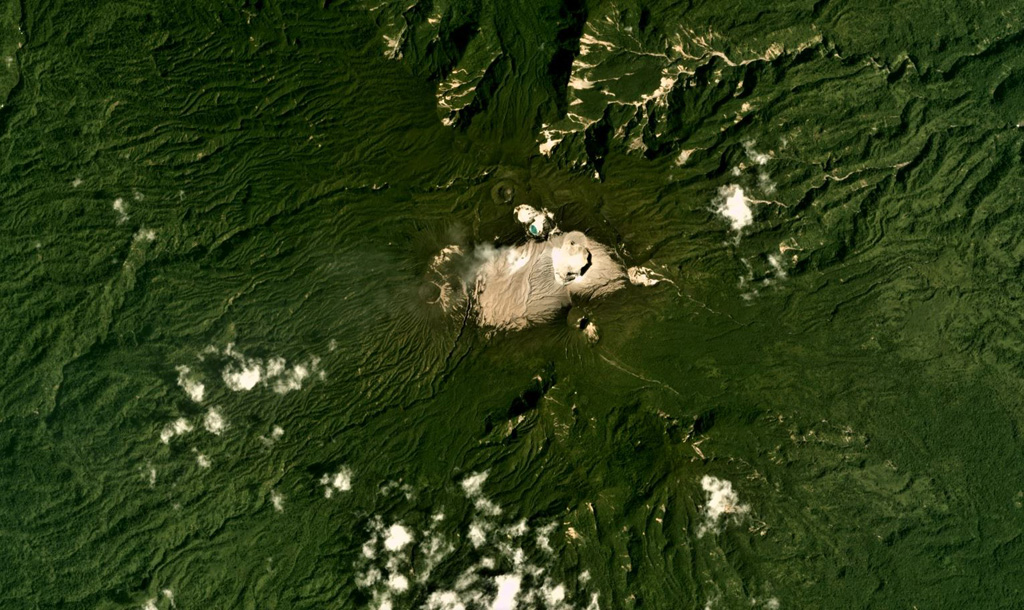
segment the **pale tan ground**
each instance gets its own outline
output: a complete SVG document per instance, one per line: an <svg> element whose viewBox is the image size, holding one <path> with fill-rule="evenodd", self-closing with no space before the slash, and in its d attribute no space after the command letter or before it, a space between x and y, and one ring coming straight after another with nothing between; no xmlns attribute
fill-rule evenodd
<svg viewBox="0 0 1024 610"><path fill-rule="evenodd" d="M564 308L570 305L573 298L595 298L614 292L626 284L626 272L612 257L610 251L600 243L591 240L581 232L558 233L545 242L531 242L496 252L477 269L474 293L479 325L504 329L520 329L530 325L551 320Z"/></svg>

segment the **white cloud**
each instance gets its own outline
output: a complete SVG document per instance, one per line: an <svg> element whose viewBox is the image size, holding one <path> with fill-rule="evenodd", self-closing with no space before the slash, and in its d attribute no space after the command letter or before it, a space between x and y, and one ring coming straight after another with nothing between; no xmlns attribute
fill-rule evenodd
<svg viewBox="0 0 1024 610"><path fill-rule="evenodd" d="M455 591L435 591L429 596L426 602L426 610L466 610L466 607Z"/></svg>
<svg viewBox="0 0 1024 610"><path fill-rule="evenodd" d="M476 573L477 567L470 567L463 571L463 572L456 580L453 587L458 591L464 591L468 589L477 582L479 578Z"/></svg>
<svg viewBox="0 0 1024 610"><path fill-rule="evenodd" d="M270 494L270 498L275 511L279 512L283 512L284 508L284 499L283 495L275 490L272 490Z"/></svg>
<svg viewBox="0 0 1024 610"><path fill-rule="evenodd" d="M122 198L116 198L112 205L113 209L118 213L119 217L118 223L122 223L127 221L128 217L127 210L127 206Z"/></svg>
<svg viewBox="0 0 1024 610"><path fill-rule="evenodd" d="M482 491L483 485L488 476L487 472L479 472L471 475L462 481L461 485L466 496L473 501L477 510L490 516L495 516L500 515L501 509L495 504L483 495Z"/></svg>
<svg viewBox="0 0 1024 610"><path fill-rule="evenodd" d="M461 484L465 494L470 498L474 498L478 496L482 493L482 487L488 476L488 472L478 472L480 473L475 473L464 479Z"/></svg>
<svg viewBox="0 0 1024 610"><path fill-rule="evenodd" d="M282 394L302 388L303 382L314 372L322 379L326 378L326 373L318 368L320 357L312 357L304 364L298 364L289 369L285 358L275 357L264 360L257 358L249 358L234 348L234 344L228 344L223 353L233 360L222 370L222 377L228 388L234 391L249 391L261 384L272 387L275 392ZM213 354L218 351L213 347Z"/></svg>
<svg viewBox="0 0 1024 610"><path fill-rule="evenodd" d="M363 588L367 588L372 586L379 582L382 576L380 570L375 568L370 568L366 573L356 579L356 585Z"/></svg>
<svg viewBox="0 0 1024 610"><path fill-rule="evenodd" d="M483 525L481 522L474 520L471 524L468 531L468 538L475 548L478 548L485 544L487 536Z"/></svg>
<svg viewBox="0 0 1024 610"><path fill-rule="evenodd" d="M749 159L756 164L761 166L766 165L771 158L772 158L770 154L758 152L755 148L756 142L757 141L749 140L743 143L745 153L748 158Z"/></svg>
<svg viewBox="0 0 1024 610"><path fill-rule="evenodd" d="M541 588L541 595L549 608L555 608L562 604L566 596L564 585L560 584L553 586L548 582L546 582Z"/></svg>
<svg viewBox="0 0 1024 610"><path fill-rule="evenodd" d="M216 435L220 435L226 427L226 423L222 415L215 408L211 407L204 417L203 423L204 427L207 431Z"/></svg>
<svg viewBox="0 0 1024 610"><path fill-rule="evenodd" d="M274 425L271 430L269 437L262 435L258 437L260 441L269 447L282 438L285 432L283 428L277 425Z"/></svg>
<svg viewBox="0 0 1024 610"><path fill-rule="evenodd" d="M536 543L537 547L543 551L550 554L554 551L550 545L550 536L557 524L552 523L542 527L537 530Z"/></svg>
<svg viewBox="0 0 1024 610"><path fill-rule="evenodd" d="M419 558L419 564L416 570L416 580L420 583L427 583L434 569L444 558L455 550L455 546L451 542L447 541L437 529L444 519L443 513L435 513L431 518L431 525L422 537L417 554Z"/></svg>
<svg viewBox="0 0 1024 610"><path fill-rule="evenodd" d="M753 223L753 215L743 189L736 184L721 187L718 191L720 202L717 208L717 212L730 221L731 228L736 231L740 231Z"/></svg>
<svg viewBox="0 0 1024 610"><path fill-rule="evenodd" d="M445 533L446 518L440 511L429 515L421 531L401 522L393 522L388 526L380 516L370 518L368 536L354 565L356 569L356 584L372 596L371 608L379 607L385 602L398 606L399 595L420 600L420 610L517 610L531 608L538 610L569 610L574 607L570 597L590 576L581 577L581 584L564 585L546 576L554 557L548 554L540 555L542 562L535 564L523 545L534 545L533 536L538 535L536 546L541 549L540 535L550 549L547 538L559 524L551 523L533 528L526 520L504 521L486 506L481 510L481 499L489 503L482 493L487 473L474 473L461 483L473 511L469 527L462 535ZM477 562L457 572L434 570L449 556L460 562L466 557L463 553L471 543L476 549ZM589 610L600 610L593 603Z"/></svg>
<svg viewBox="0 0 1024 610"><path fill-rule="evenodd" d="M475 500L474 505L477 510L489 516L497 516L501 514L501 508L487 498L485 497L480 497Z"/></svg>
<svg viewBox="0 0 1024 610"><path fill-rule="evenodd" d="M524 536L528 531L528 527L525 519L521 519L519 522L511 526L506 527L504 530L505 534L511 537L516 538Z"/></svg>
<svg viewBox="0 0 1024 610"><path fill-rule="evenodd" d="M362 553L365 558L370 559L374 559L376 556L376 548L375 548L377 540L375 535L372 539L363 544L362 549Z"/></svg>
<svg viewBox="0 0 1024 610"><path fill-rule="evenodd" d="M720 521L725 517L731 515L738 517L749 513L750 507L739 503L739 496L733 489L731 482L708 475L702 477L701 483L706 495L705 520L698 528L697 535L701 537L708 532L715 531Z"/></svg>
<svg viewBox="0 0 1024 610"><path fill-rule="evenodd" d="M262 378L263 372L259 364L255 361L248 361L241 364L241 366L235 365L230 365L223 370L222 375L224 381L228 388L234 391L248 391L254 388Z"/></svg>
<svg viewBox="0 0 1024 610"><path fill-rule="evenodd" d="M209 458L205 455L201 453L197 453L197 457L196 457L198 465L202 468L208 468L211 466L211 462Z"/></svg>
<svg viewBox="0 0 1024 610"><path fill-rule="evenodd" d="M386 549L392 552L397 552L403 548L412 541L412 536L409 532L403 525L397 523L390 526L388 530L387 536L384 541L384 545Z"/></svg>
<svg viewBox="0 0 1024 610"><path fill-rule="evenodd" d="M266 377L270 378L278 376L285 371L287 365L285 358L275 357L267 360L265 371Z"/></svg>
<svg viewBox="0 0 1024 610"><path fill-rule="evenodd" d="M337 473L331 483L332 486L339 491L349 491L351 488L351 471L344 469Z"/></svg>
<svg viewBox="0 0 1024 610"><path fill-rule="evenodd" d="M188 366L180 365L175 368L178 373L178 385L184 390L191 400L198 403L203 400L205 392L205 388L204 384L196 380L190 376L190 370Z"/></svg>
<svg viewBox="0 0 1024 610"><path fill-rule="evenodd" d="M303 380L309 375L308 369L302 365L297 365L281 377L276 380L274 384L274 391L279 394L284 394L290 391L301 389Z"/></svg>
<svg viewBox="0 0 1024 610"><path fill-rule="evenodd" d="M159 597L154 597L145 601L142 610L158 610L159 608L157 604ZM176 607L173 591L168 588L162 590L161 594L169 601L172 608Z"/></svg>
<svg viewBox="0 0 1024 610"><path fill-rule="evenodd" d="M192 424L186 419L182 417L164 426L160 434L161 441L166 444L175 436L186 433L192 430L193 428Z"/></svg>
<svg viewBox="0 0 1024 610"><path fill-rule="evenodd" d="M491 610L514 610L517 606L517 602L516 598L520 590L522 578L519 574L506 574L497 576L495 579L498 589L495 597L491 605Z"/></svg>
<svg viewBox="0 0 1024 610"><path fill-rule="evenodd" d="M404 592L408 590L409 586L409 582L406 576L399 574L390 574L388 582L388 588L396 592Z"/></svg>
<svg viewBox="0 0 1024 610"><path fill-rule="evenodd" d="M320 483L326 486L324 493L326 498L330 498L335 491L342 492L347 492L351 490L353 472L348 466L342 466L336 474L330 475L326 474L322 476Z"/></svg>
<svg viewBox="0 0 1024 610"><path fill-rule="evenodd" d="M524 564L526 559L525 554L522 548L516 548L512 553L512 560L514 565L517 569L521 568Z"/></svg>

